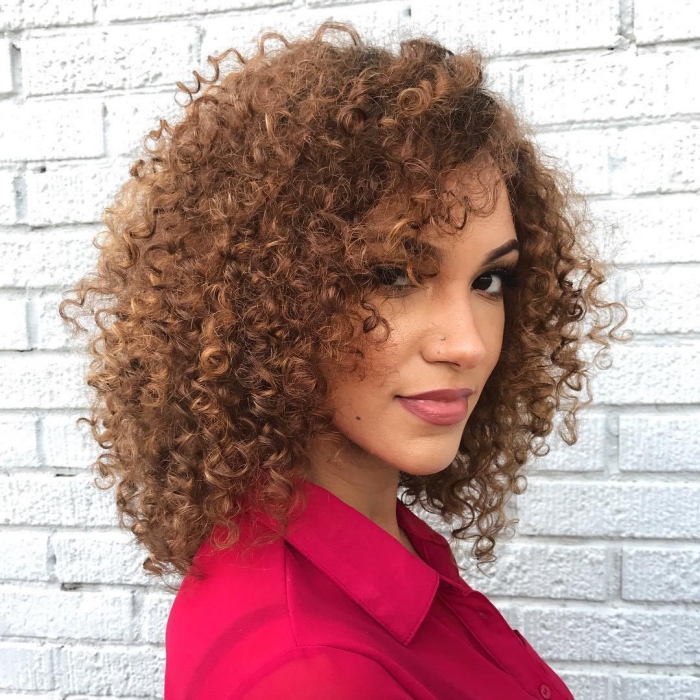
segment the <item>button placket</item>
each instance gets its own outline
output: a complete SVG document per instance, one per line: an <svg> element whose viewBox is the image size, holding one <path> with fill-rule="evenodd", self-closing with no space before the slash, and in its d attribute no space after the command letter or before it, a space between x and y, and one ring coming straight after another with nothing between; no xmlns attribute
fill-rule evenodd
<svg viewBox="0 0 700 700"><path fill-rule="evenodd" d="M475 628L473 633L469 628L465 620L455 611L463 625L470 633L475 635L482 652L486 652L493 662L500 668L518 680L521 685L533 698L538 697L544 700L550 700L553 696L553 692L550 686L542 681L549 672L548 667L518 630L512 628L498 608L482 593L470 587L468 591L461 587L458 591L450 585L449 589L460 594L460 598L470 598L467 604L474 617ZM532 666L526 674L512 668L507 669L495 658L496 648L493 652L481 642L486 642L488 638L482 635L479 628L490 633L501 629L501 632L517 640L516 644L525 648L537 666ZM540 673L535 671L537 667L541 669Z"/></svg>

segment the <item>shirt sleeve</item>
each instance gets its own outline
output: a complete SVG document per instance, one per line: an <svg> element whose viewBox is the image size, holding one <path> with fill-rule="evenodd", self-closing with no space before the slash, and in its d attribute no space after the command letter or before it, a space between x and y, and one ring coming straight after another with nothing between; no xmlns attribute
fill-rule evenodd
<svg viewBox="0 0 700 700"><path fill-rule="evenodd" d="M242 683L227 696L226 700L273 700L277 698L288 700L358 700L411 700L411 696L379 663L359 653L333 647L311 646L296 648L265 665Z"/></svg>

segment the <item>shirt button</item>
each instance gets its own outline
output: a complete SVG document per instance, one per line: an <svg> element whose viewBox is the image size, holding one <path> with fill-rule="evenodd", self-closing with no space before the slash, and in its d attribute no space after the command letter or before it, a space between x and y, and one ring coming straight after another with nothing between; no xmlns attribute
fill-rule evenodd
<svg viewBox="0 0 700 700"><path fill-rule="evenodd" d="M543 698L547 699L551 698L551 691L550 687L546 684L542 683L544 684L541 684L539 689L540 693Z"/></svg>

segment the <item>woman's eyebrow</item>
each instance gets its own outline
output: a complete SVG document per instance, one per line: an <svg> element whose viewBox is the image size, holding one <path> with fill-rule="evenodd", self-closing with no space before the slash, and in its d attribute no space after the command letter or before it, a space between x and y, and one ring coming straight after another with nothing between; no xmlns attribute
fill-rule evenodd
<svg viewBox="0 0 700 700"><path fill-rule="evenodd" d="M491 251L484 259L483 264L487 264L500 258L512 251L520 251L520 246L517 239L513 238L508 241L504 244Z"/></svg>
<svg viewBox="0 0 700 700"><path fill-rule="evenodd" d="M514 238L509 240L505 243L488 253L482 263L482 265L486 265L500 258L513 251L520 251L520 247L518 239ZM442 262L444 258L444 253L443 249L430 243L424 244L435 254L439 262Z"/></svg>

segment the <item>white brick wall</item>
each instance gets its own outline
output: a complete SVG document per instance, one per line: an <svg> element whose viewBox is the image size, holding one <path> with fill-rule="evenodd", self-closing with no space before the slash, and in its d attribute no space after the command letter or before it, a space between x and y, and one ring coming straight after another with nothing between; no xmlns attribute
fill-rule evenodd
<svg viewBox="0 0 700 700"><path fill-rule="evenodd" d="M194 68L209 74L206 56L234 45L246 52L259 29L299 30L330 16L353 21L362 32L396 47L397 38L425 28L455 50L471 42L491 54L488 77L535 126L541 147L572 171L599 224L596 238L605 257L621 265L610 286L618 297L629 294L631 328L639 334L631 345L613 349L613 367L593 381L594 404L581 422L579 442L571 448L553 436L551 453L530 466L529 489L517 499L517 536L501 545L490 577L473 570L469 582L489 595L571 687L577 700L699 700L700 691L700 309L698 221L700 217L700 93L696 87L700 66L700 4L693 0L541 0L375 0L173 0L165 4L133 0L6 0L0 7L0 313L4 321L0 349L0 699L162 698L163 634L173 596L150 583L140 567L145 555L117 526L112 493L96 490L85 467L99 454L85 426L74 425L88 400L82 377L85 368L55 310L63 290L92 267L97 251L91 244L104 206L123 180L140 141L161 116L176 119L175 80L191 83Z"/></svg>
<svg viewBox="0 0 700 700"><path fill-rule="evenodd" d="M12 65L12 45L10 41L4 39L0 41L0 94L10 94L13 90Z"/></svg>

